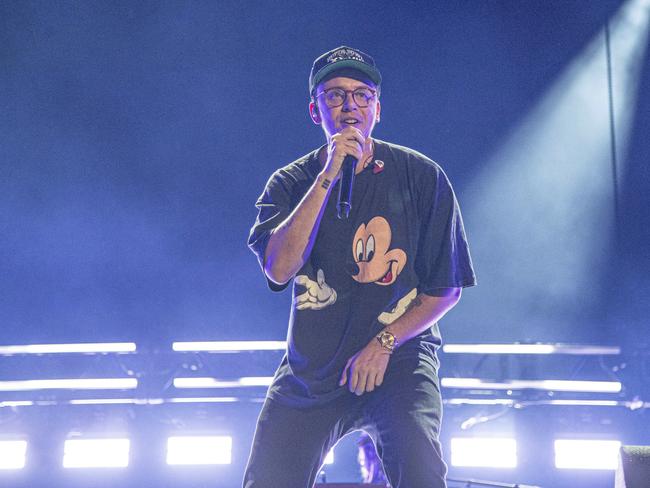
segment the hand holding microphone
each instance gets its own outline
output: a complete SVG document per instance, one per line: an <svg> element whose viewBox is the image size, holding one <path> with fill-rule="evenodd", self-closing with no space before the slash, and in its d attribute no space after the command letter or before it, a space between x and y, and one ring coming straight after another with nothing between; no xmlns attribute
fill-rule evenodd
<svg viewBox="0 0 650 488"><path fill-rule="evenodd" d="M324 170L325 174L335 175L332 181L339 177L341 178L337 204L338 218L347 220L351 207L352 191L356 166L357 162L362 158L365 139L360 131L354 127L347 126L340 132L332 136L328 149L328 155Z"/></svg>
<svg viewBox="0 0 650 488"><path fill-rule="evenodd" d="M351 208L352 193L354 182L355 170L358 158L350 155L346 155L343 161L341 171L341 177L337 205L337 212L338 218L344 220L348 219Z"/></svg>

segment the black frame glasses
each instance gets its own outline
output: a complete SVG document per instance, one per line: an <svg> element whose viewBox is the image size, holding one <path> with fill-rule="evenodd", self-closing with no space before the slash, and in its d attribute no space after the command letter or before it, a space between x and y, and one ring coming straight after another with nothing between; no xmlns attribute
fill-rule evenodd
<svg viewBox="0 0 650 488"><path fill-rule="evenodd" d="M369 106L372 101L376 99L377 92L369 88L358 88L354 90L346 90L337 87L333 87L325 90L316 95L315 98L325 95L324 99L326 105L330 108L334 108L342 106L347 99L348 93L352 93L352 99L359 108L365 108ZM328 95L332 93L337 93L341 94L341 99L340 103L332 100Z"/></svg>

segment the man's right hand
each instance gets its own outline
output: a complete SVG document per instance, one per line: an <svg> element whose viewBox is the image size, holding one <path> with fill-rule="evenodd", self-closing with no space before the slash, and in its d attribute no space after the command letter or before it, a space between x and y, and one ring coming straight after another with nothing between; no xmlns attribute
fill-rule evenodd
<svg viewBox="0 0 650 488"><path fill-rule="evenodd" d="M292 212L272 233L267 245L265 256L265 271L268 277L273 281L280 284L285 283L295 275L302 266L310 252L316 237L321 216L332 186L338 177L345 155L351 155L362 161L364 147L369 151L371 140L366 141L361 133L356 127L348 126L332 137L328 145L327 159L323 169L308 191Z"/></svg>
<svg viewBox="0 0 650 488"><path fill-rule="evenodd" d="M358 161L363 159L363 151L366 144L366 140L360 130L352 126L346 126L343 130L332 136L329 142L328 147L327 159L323 169L323 174L329 179L334 182L338 176L345 156L349 155L355 157Z"/></svg>

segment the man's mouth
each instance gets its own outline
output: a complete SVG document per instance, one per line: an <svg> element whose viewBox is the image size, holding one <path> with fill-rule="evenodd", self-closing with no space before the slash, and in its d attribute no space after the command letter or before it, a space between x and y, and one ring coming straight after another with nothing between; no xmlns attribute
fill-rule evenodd
<svg viewBox="0 0 650 488"><path fill-rule="evenodd" d="M348 125L354 125L360 123L360 121L354 118L346 118L341 120L342 123Z"/></svg>

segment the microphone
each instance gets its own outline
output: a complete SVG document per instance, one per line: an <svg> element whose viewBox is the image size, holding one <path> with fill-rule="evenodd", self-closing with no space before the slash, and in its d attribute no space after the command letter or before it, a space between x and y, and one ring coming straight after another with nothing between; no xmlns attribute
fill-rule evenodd
<svg viewBox="0 0 650 488"><path fill-rule="evenodd" d="M355 170L358 159L350 155L345 155L342 165L337 206L338 218L344 220L348 219L351 208L352 192L355 174Z"/></svg>

